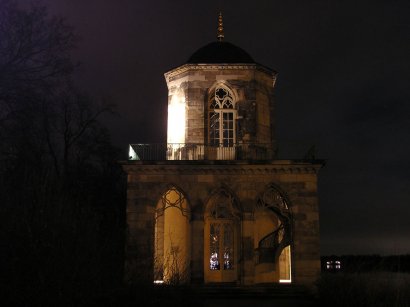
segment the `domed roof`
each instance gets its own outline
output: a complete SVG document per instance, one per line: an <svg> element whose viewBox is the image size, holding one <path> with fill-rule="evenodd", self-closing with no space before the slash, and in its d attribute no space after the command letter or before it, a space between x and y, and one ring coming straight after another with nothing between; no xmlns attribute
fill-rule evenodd
<svg viewBox="0 0 410 307"><path fill-rule="evenodd" d="M201 63L205 64L220 63L255 63L251 56L244 50L228 42L221 41L217 41L208 44L194 52L188 60L187 63L193 64L197 64Z"/></svg>

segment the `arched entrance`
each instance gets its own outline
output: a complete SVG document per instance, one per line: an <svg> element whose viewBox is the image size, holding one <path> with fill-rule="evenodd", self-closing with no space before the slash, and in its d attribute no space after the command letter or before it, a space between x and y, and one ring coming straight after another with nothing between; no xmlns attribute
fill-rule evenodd
<svg viewBox="0 0 410 307"><path fill-rule="evenodd" d="M205 283L216 282L236 282L238 278L238 267L240 224L240 212L236 207L234 198L230 193L222 189L212 195L207 204L204 216L205 220L204 231L204 273Z"/></svg>
<svg viewBox="0 0 410 307"><path fill-rule="evenodd" d="M154 268L154 281L159 282L163 282L173 284L178 284L188 282L190 276L189 267L191 255L190 254L190 210L186 199L183 193L174 186L170 186L166 192L162 196L157 205L155 213L155 245Z"/></svg>
<svg viewBox="0 0 410 307"><path fill-rule="evenodd" d="M275 186L271 185L260 196L254 211L254 246L256 255L255 272L255 283L284 282L291 282L291 216L289 207L285 197Z"/></svg>

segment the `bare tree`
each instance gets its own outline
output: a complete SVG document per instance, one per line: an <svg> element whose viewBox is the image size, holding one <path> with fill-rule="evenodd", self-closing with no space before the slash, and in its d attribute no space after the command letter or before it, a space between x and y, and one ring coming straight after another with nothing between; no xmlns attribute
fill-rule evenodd
<svg viewBox="0 0 410 307"><path fill-rule="evenodd" d="M48 16L46 8L33 5L28 11L20 9L14 1L6 0L0 0L0 142L2 146L1 154L11 155L16 154L16 147L18 142L27 144L28 146L20 145L26 148L31 145L29 140L36 139L36 143L40 144L44 140L36 138L42 125L37 118L43 114L45 103L55 102L50 99L69 79L74 68L70 58L70 53L75 43L76 39L71 27L67 26L62 18ZM31 146L34 154L35 149Z"/></svg>
<svg viewBox="0 0 410 307"><path fill-rule="evenodd" d="M122 174L116 162L118 151L111 145L108 131L99 120L100 115L113 109L107 104L97 105L82 91L72 85L72 73L75 66L71 63L70 54L76 40L72 28L66 25L63 19L48 16L46 7L33 6L27 10L20 9L13 1L0 0L0 240L4 256L0 262L2 288L7 294L2 296L7 303L7 296L14 295L10 300L16 305L36 305L35 299L42 300L41 305L59 305L91 291L103 291L103 283L112 285L113 264L106 259L121 260L122 220L119 203L125 203L121 194Z"/></svg>
<svg viewBox="0 0 410 307"><path fill-rule="evenodd" d="M41 90L47 90L72 72L74 67L70 58L70 52L74 46L76 41L72 28L66 24L61 17L49 17L45 7L33 6L27 11L18 8L14 1L0 0L0 99L8 102L18 99L22 91L37 92Z"/></svg>
<svg viewBox="0 0 410 307"><path fill-rule="evenodd" d="M108 137L98 119L100 115L107 112L112 113L112 105L105 103L96 107L88 96L73 86L71 79L74 66L69 55L77 40L72 28L66 24L61 17L49 17L45 7L33 6L28 10L22 10L13 1L0 0L0 157L7 159L13 157L34 163L48 162L52 161L55 170L59 175L63 169L65 173L74 162L83 162L93 149L90 145L103 141L101 136Z"/></svg>

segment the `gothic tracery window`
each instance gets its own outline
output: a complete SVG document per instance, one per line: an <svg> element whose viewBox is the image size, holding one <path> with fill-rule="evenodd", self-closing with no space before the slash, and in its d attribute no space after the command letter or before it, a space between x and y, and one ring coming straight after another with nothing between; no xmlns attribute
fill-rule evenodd
<svg viewBox="0 0 410 307"><path fill-rule="evenodd" d="M209 104L209 140L211 146L233 147L236 141L235 132L235 125L236 113L233 95L231 91L224 86L220 85L215 88L210 97Z"/></svg>
<svg viewBox="0 0 410 307"><path fill-rule="evenodd" d="M209 233L209 245L209 270L214 271L231 271L235 269L235 249L237 244L235 242L235 223L238 219L239 212L235 206L233 197L227 191L221 191L214 195L211 204L207 209L207 216L210 220Z"/></svg>
<svg viewBox="0 0 410 307"><path fill-rule="evenodd" d="M187 278L186 274L190 261L189 244L190 222L190 211L188 202L182 191L174 186L170 185L167 190L163 193L157 204L155 212L155 243L154 266L154 277L156 281L169 282L171 283L179 280Z"/></svg>
<svg viewBox="0 0 410 307"><path fill-rule="evenodd" d="M273 209L278 209L282 211L286 211L288 210L288 206L286 201L279 191L273 187L269 187L262 195L259 206L267 207Z"/></svg>
<svg viewBox="0 0 410 307"><path fill-rule="evenodd" d="M186 205L186 201L184 195L176 188L172 186L162 195L161 200L162 206L158 207L156 211L156 216L158 217L164 214L164 211L168 208L172 207L180 209L183 216L189 216L189 210Z"/></svg>
<svg viewBox="0 0 410 307"><path fill-rule="evenodd" d="M275 221L271 232L265 234L260 240L258 244L258 250L259 256L258 263L276 261L276 259L271 257L272 253L279 256L285 248L291 244L291 219L290 210L287 201L282 193L274 186L270 186L261 194L256 207L255 214L259 214L264 212L269 213L273 216Z"/></svg>

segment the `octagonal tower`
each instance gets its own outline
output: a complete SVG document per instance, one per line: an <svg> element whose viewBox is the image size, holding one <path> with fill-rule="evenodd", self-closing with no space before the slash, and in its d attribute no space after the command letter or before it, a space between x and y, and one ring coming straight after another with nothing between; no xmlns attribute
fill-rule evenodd
<svg viewBox="0 0 410 307"><path fill-rule="evenodd" d="M195 51L185 64L165 73L165 77L169 91L168 98L168 126L167 137L168 147L174 149L171 158L181 151L182 144L189 144L185 152L192 159L206 159L233 160L243 156L255 157L255 155L262 155L268 159L273 159L275 150L274 99L273 91L276 79L276 72L255 62L250 55L240 48L230 43L217 40Z"/></svg>

